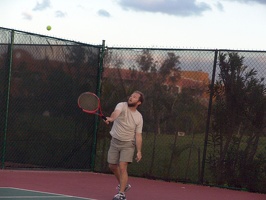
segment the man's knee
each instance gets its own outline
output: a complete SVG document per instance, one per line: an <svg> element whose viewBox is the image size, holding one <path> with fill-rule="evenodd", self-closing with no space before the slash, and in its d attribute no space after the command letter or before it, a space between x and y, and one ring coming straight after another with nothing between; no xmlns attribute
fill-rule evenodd
<svg viewBox="0 0 266 200"><path fill-rule="evenodd" d="M128 164L127 162L120 162L119 166L121 173L127 172L127 168Z"/></svg>
<svg viewBox="0 0 266 200"><path fill-rule="evenodd" d="M109 162L109 167L111 171L113 171L117 170L118 166L117 164L110 164Z"/></svg>

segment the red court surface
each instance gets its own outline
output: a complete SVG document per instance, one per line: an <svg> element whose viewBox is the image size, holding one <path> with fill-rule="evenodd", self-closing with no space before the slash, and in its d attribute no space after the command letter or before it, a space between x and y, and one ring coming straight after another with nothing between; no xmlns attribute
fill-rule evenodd
<svg viewBox="0 0 266 200"><path fill-rule="evenodd" d="M16 170L0 170L0 187L11 187L45 192L61 194L87 198L102 200L111 200L116 193L116 189L117 183L113 175L101 174L86 172L53 171L38 171ZM205 186L177 183L173 183L161 181L157 181L140 178L130 177L129 181L132 186L131 190L127 192L127 200L163 200L161 199L170 200L266 200L266 194L250 193L251 192L239 191Z"/></svg>

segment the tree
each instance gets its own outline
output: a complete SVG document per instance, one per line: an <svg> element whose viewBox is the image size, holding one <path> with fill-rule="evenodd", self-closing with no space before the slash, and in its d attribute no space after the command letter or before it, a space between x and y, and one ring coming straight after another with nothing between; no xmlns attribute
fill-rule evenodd
<svg viewBox="0 0 266 200"><path fill-rule="evenodd" d="M209 157L210 164L213 174L216 176L218 184L226 183L236 187L248 187L247 184L256 181L258 181L258 174L254 174L257 163L256 156L259 140L263 133L263 125L265 113L265 86L262 79L257 79L257 73L254 69L248 70L248 66L244 66L244 57L239 56L237 53L232 53L221 53L219 56L219 65L220 71L218 79L215 84L214 91L215 102L214 104L212 118L213 116L211 138L210 144L213 150ZM246 174L252 175L253 179L247 180L251 177Z"/></svg>
<svg viewBox="0 0 266 200"><path fill-rule="evenodd" d="M145 86L145 93L147 97L147 101L149 102L151 110L150 115L150 119L154 118L154 132L160 135L161 131L161 124L165 122L170 118L174 116L173 107L176 102L176 94L172 92L176 86L177 82L180 78L180 72L181 68L179 67L180 61L179 62L180 57L171 52L167 52L167 57L163 60L155 60L149 50L143 50L143 53L138 57L137 61L138 67L137 65L138 70L143 71L147 80Z"/></svg>

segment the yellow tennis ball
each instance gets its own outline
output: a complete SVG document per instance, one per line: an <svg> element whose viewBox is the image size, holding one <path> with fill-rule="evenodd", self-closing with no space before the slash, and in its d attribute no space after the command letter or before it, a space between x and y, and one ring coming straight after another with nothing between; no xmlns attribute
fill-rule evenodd
<svg viewBox="0 0 266 200"><path fill-rule="evenodd" d="M45 28L49 31L50 31L52 27L49 25Z"/></svg>

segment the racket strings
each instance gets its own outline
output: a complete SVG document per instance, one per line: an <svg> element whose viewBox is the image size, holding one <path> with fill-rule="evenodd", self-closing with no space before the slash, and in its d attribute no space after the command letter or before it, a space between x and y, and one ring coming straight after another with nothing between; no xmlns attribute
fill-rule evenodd
<svg viewBox="0 0 266 200"><path fill-rule="evenodd" d="M79 99L79 104L81 108L89 111L95 111L97 110L99 106L99 102L96 96L88 94L86 94L82 95Z"/></svg>

